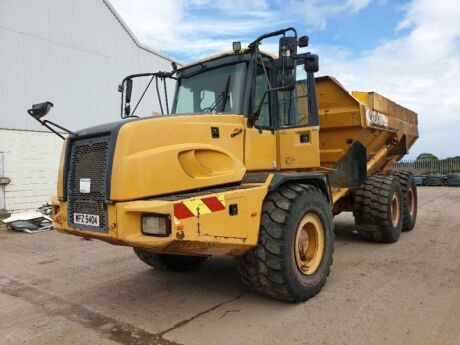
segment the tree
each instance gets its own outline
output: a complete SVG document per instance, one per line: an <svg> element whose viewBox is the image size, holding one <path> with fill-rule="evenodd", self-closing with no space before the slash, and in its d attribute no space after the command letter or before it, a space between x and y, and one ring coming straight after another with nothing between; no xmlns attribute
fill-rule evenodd
<svg viewBox="0 0 460 345"><path fill-rule="evenodd" d="M423 153L419 155L416 160L418 162L427 162L438 161L438 157L430 153Z"/></svg>

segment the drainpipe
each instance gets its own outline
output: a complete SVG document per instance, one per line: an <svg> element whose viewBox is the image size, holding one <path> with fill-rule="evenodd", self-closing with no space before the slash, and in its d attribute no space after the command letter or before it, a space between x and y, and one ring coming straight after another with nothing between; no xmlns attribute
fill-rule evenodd
<svg viewBox="0 0 460 345"><path fill-rule="evenodd" d="M0 220L5 218L9 216L10 214L6 212L5 190L5 186L10 183L10 179L9 178L4 176L4 153L0 151Z"/></svg>

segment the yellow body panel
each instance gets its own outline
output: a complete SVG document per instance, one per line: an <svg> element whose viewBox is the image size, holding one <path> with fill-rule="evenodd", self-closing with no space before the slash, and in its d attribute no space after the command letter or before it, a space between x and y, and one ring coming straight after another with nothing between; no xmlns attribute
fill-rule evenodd
<svg viewBox="0 0 460 345"><path fill-rule="evenodd" d="M176 200L155 199L124 202L119 202L114 205L108 205L109 225L109 230L105 233L71 228L67 221L67 203L53 199L53 206L58 208L53 217L53 225L59 231L87 238L95 238L115 244L144 248L155 252L178 253L196 255L240 255L257 244L262 204L268 189L270 178L264 184L252 185L241 188L194 196ZM141 231L141 216L149 213L169 215L172 224L171 235L167 237L159 237L144 235ZM188 205L191 209L198 208L200 212L194 212L193 216L183 219L176 219L173 205L177 203L183 203ZM225 209L213 212L208 209L201 199L215 196L224 203ZM230 205L237 205L238 215L230 215L229 211Z"/></svg>
<svg viewBox="0 0 460 345"><path fill-rule="evenodd" d="M66 150L67 144L67 140L64 140L63 147L62 145L60 160L58 172L57 187L57 197L63 197L64 193L64 182L63 173L65 161Z"/></svg>
<svg viewBox="0 0 460 345"><path fill-rule="evenodd" d="M283 170L299 170L315 168L319 168L320 164L319 149L319 131L318 127L300 127L298 128L294 128L284 129L277 131L278 146L277 148L279 156L278 160L280 169ZM308 142L301 142L301 136L308 136Z"/></svg>
<svg viewBox="0 0 460 345"><path fill-rule="evenodd" d="M245 134L245 145L244 149L245 161L245 166L248 171L265 171L274 170L278 167L277 160L277 146L276 135L269 130L259 130L253 127L254 128L247 128Z"/></svg>
<svg viewBox="0 0 460 345"><path fill-rule="evenodd" d="M151 196L176 193L199 188L241 181L246 171L243 161L243 135L230 136L231 134L243 129L244 117L237 115L195 115L191 116L178 116L160 117L127 123L119 130L113 162L111 186L111 201L134 200ZM219 128L219 138L213 138L211 134L211 127Z"/></svg>

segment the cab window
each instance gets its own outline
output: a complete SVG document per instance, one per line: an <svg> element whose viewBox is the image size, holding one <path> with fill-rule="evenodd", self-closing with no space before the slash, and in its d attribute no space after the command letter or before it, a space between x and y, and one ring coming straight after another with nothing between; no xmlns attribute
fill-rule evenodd
<svg viewBox="0 0 460 345"><path fill-rule="evenodd" d="M256 110L265 93L269 88L268 81L262 66L258 65L255 81L255 88L253 110L254 111ZM256 127L266 128L270 128L270 99L269 94L267 94L262 105L258 120L255 122Z"/></svg>
<svg viewBox="0 0 460 345"><path fill-rule="evenodd" d="M223 66L207 70L187 76L182 76L178 81L178 86L172 114L186 114L221 113L240 114L242 107L244 86L247 68L247 62L242 62L234 64Z"/></svg>
<svg viewBox="0 0 460 345"><path fill-rule="evenodd" d="M289 127L299 127L308 126L310 122L310 116L309 114L307 86L305 72L297 71L297 79L295 88L290 91L278 91L278 108L279 126L284 128Z"/></svg>

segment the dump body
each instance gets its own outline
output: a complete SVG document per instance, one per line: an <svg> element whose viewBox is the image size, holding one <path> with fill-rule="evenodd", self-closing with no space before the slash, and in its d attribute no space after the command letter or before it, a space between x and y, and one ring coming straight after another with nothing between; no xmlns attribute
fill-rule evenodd
<svg viewBox="0 0 460 345"><path fill-rule="evenodd" d="M418 137L417 114L374 92L362 92L354 91L350 94L334 79L330 77L322 77L316 79L318 101L320 118L320 154L321 166L331 168L335 165L346 152L351 143L358 140L366 147L368 161L384 150L391 140L395 140L398 144L375 162L370 172L389 167L396 161L405 155Z"/></svg>
<svg viewBox="0 0 460 345"><path fill-rule="evenodd" d="M325 77L316 78L317 95L320 121L319 142L321 167L331 169L343 158L353 143L358 141L364 145L366 149L367 177L376 172L388 169L406 154L418 137L417 114L374 92L366 92L354 91L350 93L334 78L325 75ZM335 203L343 196L347 194L348 189L336 188L332 184L331 188Z"/></svg>

